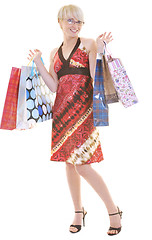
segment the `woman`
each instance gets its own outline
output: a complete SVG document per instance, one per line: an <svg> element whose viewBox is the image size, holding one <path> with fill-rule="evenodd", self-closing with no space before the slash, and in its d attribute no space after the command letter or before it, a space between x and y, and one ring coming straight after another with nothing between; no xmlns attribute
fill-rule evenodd
<svg viewBox="0 0 152 240"><path fill-rule="evenodd" d="M106 33L98 37L97 44L93 39L79 38L80 31L84 22L83 13L79 7L73 5L69 5L61 8L58 14L58 21L63 33L64 40L61 46L55 49L51 52L49 73L45 68L41 60L41 52L38 50L30 51L29 58L33 58L36 65L45 82L52 92L56 92L56 98L53 109L52 142L52 146L51 161L66 162L66 170L69 187L75 210L74 220L69 230L73 233L80 232L83 219L83 224L87 213L82 206L81 198L80 179L81 176L90 184L104 202L110 217L110 224L111 226L108 231L108 235L117 235L121 230L121 225L120 220L122 212L119 209L114 203L106 186L101 176L91 167L91 163L99 162L103 160L103 156L100 143L98 130L93 124L93 82L95 74L97 47L100 54L103 50L103 40L108 43L112 40L110 33L106 36Z"/></svg>

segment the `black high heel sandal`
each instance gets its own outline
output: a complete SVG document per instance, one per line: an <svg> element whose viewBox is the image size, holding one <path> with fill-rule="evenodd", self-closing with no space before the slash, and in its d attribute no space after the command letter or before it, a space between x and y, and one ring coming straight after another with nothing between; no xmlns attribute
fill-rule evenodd
<svg viewBox="0 0 152 240"><path fill-rule="evenodd" d="M82 207L83 211L75 211L75 213L83 213L83 226L85 226L85 217L87 213L88 212L84 212L84 207L83 209ZM70 227L73 227L77 229L77 230L78 231L74 232L70 230L68 230L72 233L76 233L80 231L82 226L80 225L70 225Z"/></svg>
<svg viewBox="0 0 152 240"><path fill-rule="evenodd" d="M118 228L115 228L110 226L109 230L114 230L118 231L115 233L111 233L113 234L108 233L109 236L117 235L121 230L122 226ZM121 219L122 217L122 213L124 212L120 211L119 207L116 208L118 208L118 212L117 213L109 214L109 216L111 216L119 214Z"/></svg>

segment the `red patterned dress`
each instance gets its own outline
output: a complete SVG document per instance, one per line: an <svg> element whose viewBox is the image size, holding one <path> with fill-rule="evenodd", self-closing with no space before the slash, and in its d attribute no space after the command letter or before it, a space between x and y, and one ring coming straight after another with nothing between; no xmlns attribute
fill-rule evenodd
<svg viewBox="0 0 152 240"><path fill-rule="evenodd" d="M68 59L65 61L62 51L62 44L56 54L54 60L54 69L58 76L59 81L55 102L53 108L52 138L51 155L51 161L63 162L67 162L75 165L78 164L88 164L96 162L99 162L103 160L103 156L100 142L98 129L94 127L93 120L93 87L92 80L90 75L89 66L89 56L86 49L82 44L80 38L78 38L77 42Z"/></svg>

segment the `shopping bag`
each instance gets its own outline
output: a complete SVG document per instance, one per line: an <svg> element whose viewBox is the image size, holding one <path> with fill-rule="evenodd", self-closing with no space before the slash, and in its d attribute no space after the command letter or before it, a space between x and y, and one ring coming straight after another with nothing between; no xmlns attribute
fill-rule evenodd
<svg viewBox="0 0 152 240"><path fill-rule="evenodd" d="M120 100L125 108L129 107L137 103L138 101L130 80L122 63L120 59L118 58L113 58L111 54L109 56L108 53L109 53L106 47L105 46L106 57L107 63L110 71L114 86L117 92L119 100Z"/></svg>
<svg viewBox="0 0 152 240"><path fill-rule="evenodd" d="M55 95L55 94L51 92L44 82L40 74L34 66L34 60L32 66L22 66L21 71L18 100L17 115L17 123L16 128L19 129L28 129L34 126L39 122L43 122L52 118L52 107L54 103Z"/></svg>
<svg viewBox="0 0 152 240"><path fill-rule="evenodd" d="M111 74L109 70L108 64L107 63L105 55L102 55L102 59L103 75L103 81L105 93L105 99L107 104L114 103L118 102L119 101L117 93L114 86Z"/></svg>
<svg viewBox="0 0 152 240"><path fill-rule="evenodd" d="M103 73L102 60L97 59L96 66L96 70L94 83L93 96L93 112L94 126L107 126L109 125L108 114L108 106L106 103L104 91L103 78Z"/></svg>
<svg viewBox="0 0 152 240"><path fill-rule="evenodd" d="M7 90L4 106L2 116L0 127L1 129L12 130L16 128L16 124L17 108L18 95L19 83L20 79L21 69L19 68L12 67L11 73Z"/></svg>

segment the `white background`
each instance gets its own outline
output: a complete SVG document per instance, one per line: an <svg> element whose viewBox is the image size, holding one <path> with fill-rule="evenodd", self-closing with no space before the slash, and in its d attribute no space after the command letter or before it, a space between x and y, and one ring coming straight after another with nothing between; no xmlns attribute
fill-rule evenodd
<svg viewBox="0 0 152 240"><path fill-rule="evenodd" d="M27 64L28 49L39 48L43 53L43 59L48 69L50 51L62 43L62 33L57 22L57 14L60 7L67 4L76 4L82 8L85 16L85 23L80 36L91 38L95 38L103 32L112 32L114 41L108 45L115 57L120 57L126 69L140 102L126 110L121 103L113 104L109 106L110 117L109 115L110 126L100 128L101 142L105 161L91 165L102 175L116 204L124 211L122 222L122 231L116 239L149 239L151 226L151 216L152 212L151 203L152 199L151 190L151 167L152 155L151 138L152 134L151 119L151 93L152 83L151 67L152 57L151 44L152 40L151 25L151 8L150 1L130 0L125 1L115 0L100 1L95 0L91 1L74 0L68 1L58 0L52 1L45 0L41 1L31 0L22 1L16 0L11 1L5 0L0 6L0 71L0 116L1 116L11 69L11 67L20 67ZM67 183L64 163L50 162L51 134L51 120L31 130L23 131L10 131L0 130L0 240L7 240L14 239L18 240L61 239L65 240L78 239L109 239L106 233L109 227L109 219L104 204L88 184L82 178L82 194L83 204L88 213L86 217L86 226L80 233L73 235L67 230L72 222L74 215L74 210Z"/></svg>

